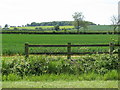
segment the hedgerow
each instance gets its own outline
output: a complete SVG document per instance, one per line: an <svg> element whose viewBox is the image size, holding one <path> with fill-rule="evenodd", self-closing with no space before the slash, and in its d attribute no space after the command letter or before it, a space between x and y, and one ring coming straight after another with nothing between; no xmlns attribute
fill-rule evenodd
<svg viewBox="0 0 120 90"><path fill-rule="evenodd" d="M117 70L118 66L118 56L116 55L112 55L112 56L105 54L101 54L103 55L88 55L82 56L72 59L69 60L64 58L65 57L55 57L55 58L48 56L31 56L27 59L26 59L23 57L17 57L17 56L11 59L12 60L7 60L3 59L2 62L2 75L8 75L13 73L21 76L21 77L29 75L35 75L52 74L57 74L55 75L64 74L71 74L78 75L86 73L88 73L92 72L98 74L103 75L107 73L112 70Z"/></svg>

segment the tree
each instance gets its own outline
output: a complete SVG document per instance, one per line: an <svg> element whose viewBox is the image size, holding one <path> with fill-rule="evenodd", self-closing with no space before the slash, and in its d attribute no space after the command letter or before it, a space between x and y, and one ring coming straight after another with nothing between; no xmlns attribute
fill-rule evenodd
<svg viewBox="0 0 120 90"><path fill-rule="evenodd" d="M32 22L31 25L32 26L37 26L37 23L36 22Z"/></svg>
<svg viewBox="0 0 120 90"><path fill-rule="evenodd" d="M18 28L16 27L14 27L14 30L18 30Z"/></svg>
<svg viewBox="0 0 120 90"><path fill-rule="evenodd" d="M74 25L77 30L78 33L81 26L82 27L83 20L84 18L84 14L83 16L82 12L75 12L74 15L72 15L74 19Z"/></svg>
<svg viewBox="0 0 120 90"><path fill-rule="evenodd" d="M59 26L60 25L55 25L54 28L57 32L60 28L59 27Z"/></svg>
<svg viewBox="0 0 120 90"><path fill-rule="evenodd" d="M8 28L8 24L5 24L4 28Z"/></svg>
<svg viewBox="0 0 120 90"><path fill-rule="evenodd" d="M83 27L85 33L86 28L87 30L88 28L89 22L83 21L81 21L81 27Z"/></svg>
<svg viewBox="0 0 120 90"><path fill-rule="evenodd" d="M114 33L115 33L116 29L118 26L119 21L117 17L113 15L111 18L112 25Z"/></svg>

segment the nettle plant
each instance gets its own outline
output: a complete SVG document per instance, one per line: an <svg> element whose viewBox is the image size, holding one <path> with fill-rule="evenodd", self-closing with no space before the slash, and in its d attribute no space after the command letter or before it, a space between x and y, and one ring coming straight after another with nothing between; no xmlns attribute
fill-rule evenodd
<svg viewBox="0 0 120 90"><path fill-rule="evenodd" d="M52 74L60 74L64 73L71 74L79 74L93 72L97 74L99 74L103 75L112 70L117 70L118 66L118 56L116 55L111 55L111 56L106 54L102 54L102 55L97 54L95 55L87 55L83 56L68 60L63 57L59 57L45 56L30 56L26 61L24 57L15 57L8 61L3 59L2 62L2 73L3 75L7 75L13 73L14 73L23 77L23 76L32 75Z"/></svg>

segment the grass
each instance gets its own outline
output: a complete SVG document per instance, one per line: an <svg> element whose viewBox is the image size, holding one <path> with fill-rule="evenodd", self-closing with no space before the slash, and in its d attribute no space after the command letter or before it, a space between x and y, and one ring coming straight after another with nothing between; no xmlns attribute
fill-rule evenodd
<svg viewBox="0 0 120 90"><path fill-rule="evenodd" d="M31 44L64 44L64 45L68 43L69 42L71 42L73 44L107 44L111 42L112 41L113 41L112 39L118 40L118 36L116 35L58 35L60 34L56 35L30 35L26 34L28 35L24 34L3 34L2 37L3 51L3 55L22 54L24 54L24 46L25 42L29 42ZM81 50L82 49L82 51L86 51L86 49L91 49L87 47L88 48L84 48L84 49L82 48L81 47L80 52ZM52 49L54 50L49 50L51 49L53 48L51 48L49 49L47 50L50 51L55 51L55 49L59 49L59 48L54 48ZM62 50L63 52L65 49L66 48L61 48L63 49L60 48L60 51ZM44 48L39 49L38 47L39 50L44 51L43 49L46 49ZM99 49L98 47L97 49ZM78 51L78 48L77 49Z"/></svg>
<svg viewBox="0 0 120 90"><path fill-rule="evenodd" d="M89 30L92 31L113 31L113 27L109 25L92 25L88 27L88 32Z"/></svg>
<svg viewBox="0 0 120 90"><path fill-rule="evenodd" d="M14 73L13 73L6 75L2 75L2 80L5 81L32 81L36 82L43 81L62 81L60 80L69 81L86 81L84 80L89 81L93 81L98 80L96 81L103 80L101 81L114 80L118 80L118 74L116 70L111 70L113 71L110 71L107 73L103 75L97 74L93 72L81 74L80 75L76 74L77 75L73 74L67 74L69 73L63 74L65 73L57 74L45 74L37 76L35 75L29 75L22 77L21 76Z"/></svg>
<svg viewBox="0 0 120 90"><path fill-rule="evenodd" d="M22 81L10 82L12 81L7 82L9 81L6 82L6 81L2 83L2 87L5 88L118 88L118 81L49 81L45 82L47 81L35 82Z"/></svg>

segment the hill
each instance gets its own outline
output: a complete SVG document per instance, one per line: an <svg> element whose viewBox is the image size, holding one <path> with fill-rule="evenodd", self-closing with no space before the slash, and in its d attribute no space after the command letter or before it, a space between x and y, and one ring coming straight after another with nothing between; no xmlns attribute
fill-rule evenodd
<svg viewBox="0 0 120 90"><path fill-rule="evenodd" d="M73 26L74 21L54 21L50 22L40 22L42 23L33 22L30 24L25 25L27 26L53 26L57 25L62 26ZM87 21L84 21L90 25L97 25L95 23Z"/></svg>

